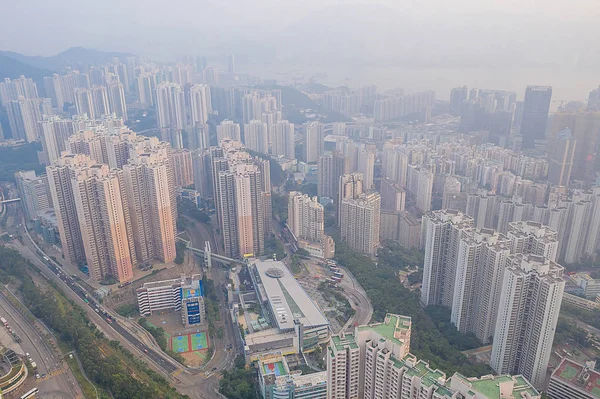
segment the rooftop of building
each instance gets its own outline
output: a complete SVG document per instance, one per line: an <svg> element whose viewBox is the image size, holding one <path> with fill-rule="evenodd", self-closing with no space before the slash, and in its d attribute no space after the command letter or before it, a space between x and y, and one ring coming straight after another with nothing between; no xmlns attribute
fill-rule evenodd
<svg viewBox="0 0 600 399"><path fill-rule="evenodd" d="M295 329L295 319L303 324L305 328L310 328L329 325L328 321L319 308L311 299L300 285L289 270L281 261L259 261L253 264L253 266L257 273L260 281L258 290L262 285L277 326L281 330Z"/></svg>
<svg viewBox="0 0 600 399"><path fill-rule="evenodd" d="M578 281L584 281L587 283L600 283L600 281L593 278L587 273L582 272L578 272L570 276L570 278L578 283L580 282Z"/></svg>
<svg viewBox="0 0 600 399"><path fill-rule="evenodd" d="M180 286L182 289L182 297L185 298L203 296L203 286L200 274L195 274L191 276L183 275L179 278L144 283L139 289L141 290L146 289L159 289L169 287Z"/></svg>
<svg viewBox="0 0 600 399"><path fill-rule="evenodd" d="M292 331L283 333L277 328L268 329L245 335L245 342L248 347L252 347L258 345L262 345L267 343L282 342L289 342L289 340L293 340L296 336L295 332Z"/></svg>
<svg viewBox="0 0 600 399"><path fill-rule="evenodd" d="M274 375L275 377L284 376L289 374L289 369L284 357L280 352L273 352L258 356L257 362L260 373L264 376L267 375Z"/></svg>
<svg viewBox="0 0 600 399"><path fill-rule="evenodd" d="M385 318L384 322L370 324L358 327L358 331L365 331L370 330L377 333L383 338L399 344L404 344L403 340L411 329L411 317L393 314L388 313Z"/></svg>
<svg viewBox="0 0 600 399"><path fill-rule="evenodd" d="M482 395L487 399L501 399L507 397L521 398L526 393L533 397L535 397L539 395L538 391L521 375L514 376L508 375L497 376L489 375L483 376L479 378L467 378L457 373L451 378L460 380L469 386L471 391ZM512 382L512 390L509 392L500 392L500 384Z"/></svg>
<svg viewBox="0 0 600 399"><path fill-rule="evenodd" d="M588 367L568 359L563 359L560 365L552 374L552 378L585 391L591 394L600 399L600 373L596 372L593 367Z"/></svg>
<svg viewBox="0 0 600 399"><path fill-rule="evenodd" d="M407 376L412 377L417 377L421 378L423 386L429 387L435 384L442 386L445 380L445 374L439 370L433 370L429 367L428 363L422 360L418 360L414 365L405 364L408 368L406 372L405 372Z"/></svg>
<svg viewBox="0 0 600 399"><path fill-rule="evenodd" d="M293 383L296 389L307 388L321 386L326 386L327 382L327 373L328 372L324 371L305 375L301 374L294 373L287 375L281 376L276 378L275 385L279 387L284 387L289 383Z"/></svg>
<svg viewBox="0 0 600 399"><path fill-rule="evenodd" d="M353 334L344 334L346 335L340 337L339 335L334 336L332 337L332 341L336 349L336 350L340 351L345 349L346 348L354 349L358 349L358 346L356 342L355 338Z"/></svg>

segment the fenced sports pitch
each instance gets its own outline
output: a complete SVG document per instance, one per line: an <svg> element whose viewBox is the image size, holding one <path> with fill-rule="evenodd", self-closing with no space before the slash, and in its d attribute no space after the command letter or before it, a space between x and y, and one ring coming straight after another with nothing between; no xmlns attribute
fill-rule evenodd
<svg viewBox="0 0 600 399"><path fill-rule="evenodd" d="M198 333L194 333L176 336L171 337L171 346L173 351L177 353L184 353L203 350L208 348L207 336L205 332Z"/></svg>

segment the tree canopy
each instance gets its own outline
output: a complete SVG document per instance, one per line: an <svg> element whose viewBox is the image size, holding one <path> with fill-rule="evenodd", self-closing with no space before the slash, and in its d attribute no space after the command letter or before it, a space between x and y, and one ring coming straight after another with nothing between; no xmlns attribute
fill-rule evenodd
<svg viewBox="0 0 600 399"><path fill-rule="evenodd" d="M34 315L45 323L65 345L75 349L87 376L100 387L110 392L113 399L144 399L149 398L182 399L187 397L178 394L162 376L150 369L146 365L117 344L113 346L88 318L84 310L65 297L57 286L43 290L36 286L30 276L23 271L36 269L17 252L0 245L0 282L19 281L21 294L25 305Z"/></svg>

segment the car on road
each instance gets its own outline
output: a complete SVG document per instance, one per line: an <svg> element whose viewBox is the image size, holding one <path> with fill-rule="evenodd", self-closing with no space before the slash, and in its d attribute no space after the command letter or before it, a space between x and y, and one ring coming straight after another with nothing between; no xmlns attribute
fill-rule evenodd
<svg viewBox="0 0 600 399"><path fill-rule="evenodd" d="M42 373L41 378L42 378L46 377L46 373Z"/></svg>
<svg viewBox="0 0 600 399"><path fill-rule="evenodd" d="M212 370L212 371L216 371L217 369L217 367L213 367Z"/></svg>

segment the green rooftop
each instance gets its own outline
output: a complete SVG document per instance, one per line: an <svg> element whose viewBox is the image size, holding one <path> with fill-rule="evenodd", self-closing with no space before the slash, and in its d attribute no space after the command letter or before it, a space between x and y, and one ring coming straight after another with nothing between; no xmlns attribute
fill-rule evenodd
<svg viewBox="0 0 600 399"><path fill-rule="evenodd" d="M405 331L411 328L411 318L406 316L387 314L384 322L372 324L358 327L359 331L363 331L372 330L384 338L398 344L404 343L395 336L397 335L404 335Z"/></svg>
<svg viewBox="0 0 600 399"><path fill-rule="evenodd" d="M433 385L439 384L438 383L438 379L446 376L441 372L437 370L434 371L429 369L427 373L422 377L422 385L429 387Z"/></svg>
<svg viewBox="0 0 600 399"><path fill-rule="evenodd" d="M440 395L444 395L450 398L455 393L447 387L443 385L437 384L436 394L437 393Z"/></svg>
<svg viewBox="0 0 600 399"><path fill-rule="evenodd" d="M351 349L358 349L358 346L352 334L347 334L343 337L337 336L337 335L332 337L332 339L333 343L338 351L344 350L347 346Z"/></svg>
<svg viewBox="0 0 600 399"><path fill-rule="evenodd" d="M457 377L472 385L471 391L474 391L484 396L488 399L501 399L499 387L499 383L514 382L512 395L516 397L521 397L521 394L526 392L533 396L540 395L531 384L522 376L514 376L506 375L491 377L493 376L485 376L478 379L469 379L457 373L453 378Z"/></svg>
<svg viewBox="0 0 600 399"><path fill-rule="evenodd" d="M408 376L413 377L417 376L422 378L422 377L426 375L430 370L428 366L424 361L420 360L414 365L416 366L413 367L408 369L406 372Z"/></svg>

